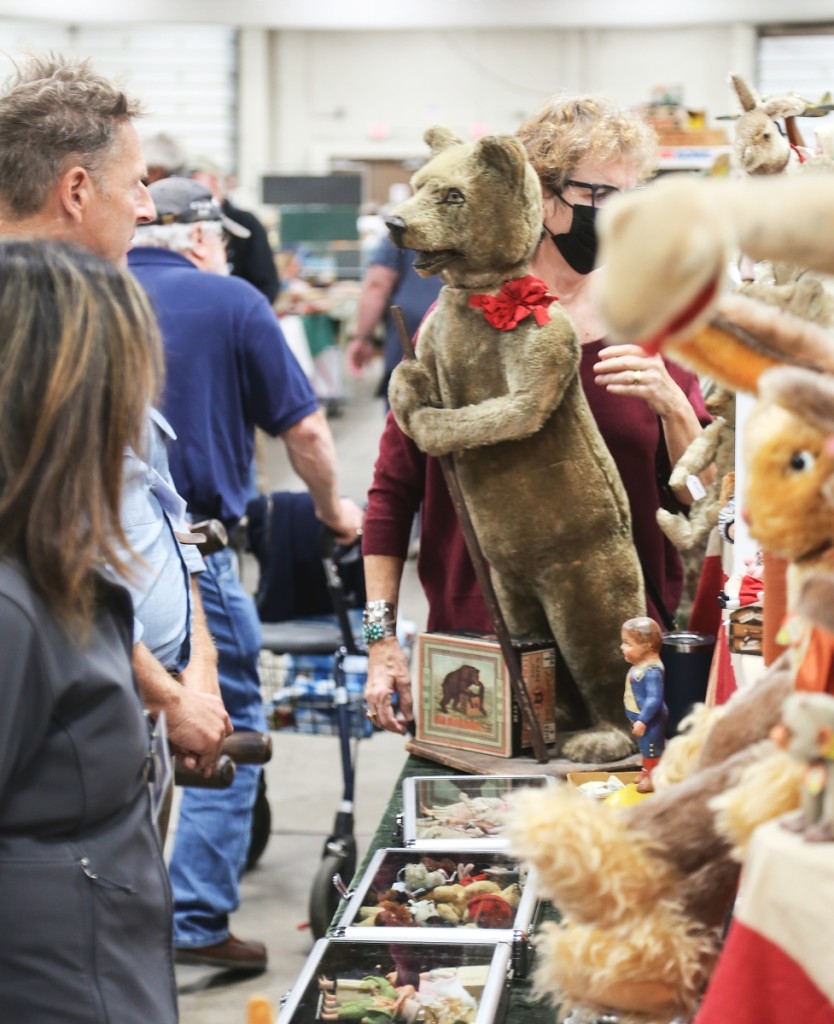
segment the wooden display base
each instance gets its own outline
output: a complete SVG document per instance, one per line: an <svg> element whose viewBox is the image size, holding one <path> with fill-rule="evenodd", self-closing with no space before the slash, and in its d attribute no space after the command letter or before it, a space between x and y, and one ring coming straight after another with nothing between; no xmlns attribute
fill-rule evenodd
<svg viewBox="0 0 834 1024"><path fill-rule="evenodd" d="M555 757L555 748L550 748L552 758L546 763L539 763L531 755L522 755L511 758L499 757L495 755L456 749L449 746L410 739L406 744L406 749L413 755L440 763L458 771L476 775L545 774L565 779L568 773L587 771L609 771L640 770L642 762L640 755L636 754L620 760L604 764L584 764Z"/></svg>

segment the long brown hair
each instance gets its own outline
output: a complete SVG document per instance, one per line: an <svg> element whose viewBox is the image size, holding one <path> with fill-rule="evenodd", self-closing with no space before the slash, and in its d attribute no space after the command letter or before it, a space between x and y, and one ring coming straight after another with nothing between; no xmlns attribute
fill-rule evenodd
<svg viewBox="0 0 834 1024"><path fill-rule="evenodd" d="M128 546L119 519L125 446L141 450L148 405L159 389L162 363L161 346L155 320L143 292L129 275L91 253L63 243L40 241L0 240L0 557L12 555L25 562L34 584L58 617L68 624L88 628L94 611L96 570L106 561L120 574L126 571L117 546Z"/></svg>

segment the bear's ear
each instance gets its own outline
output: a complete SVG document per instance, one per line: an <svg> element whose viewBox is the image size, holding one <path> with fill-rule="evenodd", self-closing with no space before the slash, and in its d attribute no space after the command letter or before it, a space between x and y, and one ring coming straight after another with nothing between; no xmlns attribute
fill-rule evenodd
<svg viewBox="0 0 834 1024"><path fill-rule="evenodd" d="M433 157L452 146L462 144L462 140L449 128L443 125L435 125L426 130L424 134L424 141L429 145Z"/></svg>
<svg viewBox="0 0 834 1024"><path fill-rule="evenodd" d="M504 179L511 183L523 181L527 162L526 151L519 141L509 136L488 135L481 138L475 145L473 154L475 163L496 169Z"/></svg>

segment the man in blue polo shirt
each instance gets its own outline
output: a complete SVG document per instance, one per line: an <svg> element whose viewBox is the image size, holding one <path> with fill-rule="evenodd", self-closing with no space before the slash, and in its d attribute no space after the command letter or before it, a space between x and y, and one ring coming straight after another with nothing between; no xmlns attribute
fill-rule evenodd
<svg viewBox="0 0 834 1024"><path fill-rule="evenodd" d="M246 509L255 425L285 441L292 466L310 490L318 516L346 543L354 540L361 526L360 508L338 494L334 440L314 393L286 344L275 316L266 299L245 281L224 275L223 229L240 230L226 218L206 187L185 177L169 177L149 186L158 214L153 224L139 226L128 264L147 292L158 316L166 352L166 381L163 409L179 438L170 453L171 472L193 518L216 518L232 529ZM238 882L246 859L259 767L240 765L229 790L185 789L170 867L174 901L174 941L179 961L258 971L266 966L266 948L259 942L239 940L229 933L228 914L239 905ZM227 549L207 558L199 583L207 621L217 647L220 684L226 708L237 730L265 729L257 666L261 631L254 603L238 581L234 554Z"/></svg>

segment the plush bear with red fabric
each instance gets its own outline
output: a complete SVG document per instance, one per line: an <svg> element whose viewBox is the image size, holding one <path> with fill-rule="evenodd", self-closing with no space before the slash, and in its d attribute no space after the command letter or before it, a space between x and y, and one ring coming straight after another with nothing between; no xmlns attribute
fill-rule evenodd
<svg viewBox="0 0 834 1024"><path fill-rule="evenodd" d="M435 156L411 179L415 195L392 211L387 222L397 243L420 252L414 268L425 274L438 273L445 282L436 307L421 326L418 359L401 363L392 376L388 400L400 427L427 455L453 455L458 478L510 632L520 636L554 635L587 708L593 727L569 740L561 753L574 760L603 763L629 755L634 747L621 722L622 673L618 642L621 621L645 612L642 577L632 539L630 511L618 471L591 414L579 379L580 345L571 321L542 282L526 273L542 231L541 186L522 145L512 137L489 136L465 145L447 129L433 128L425 136Z"/></svg>

